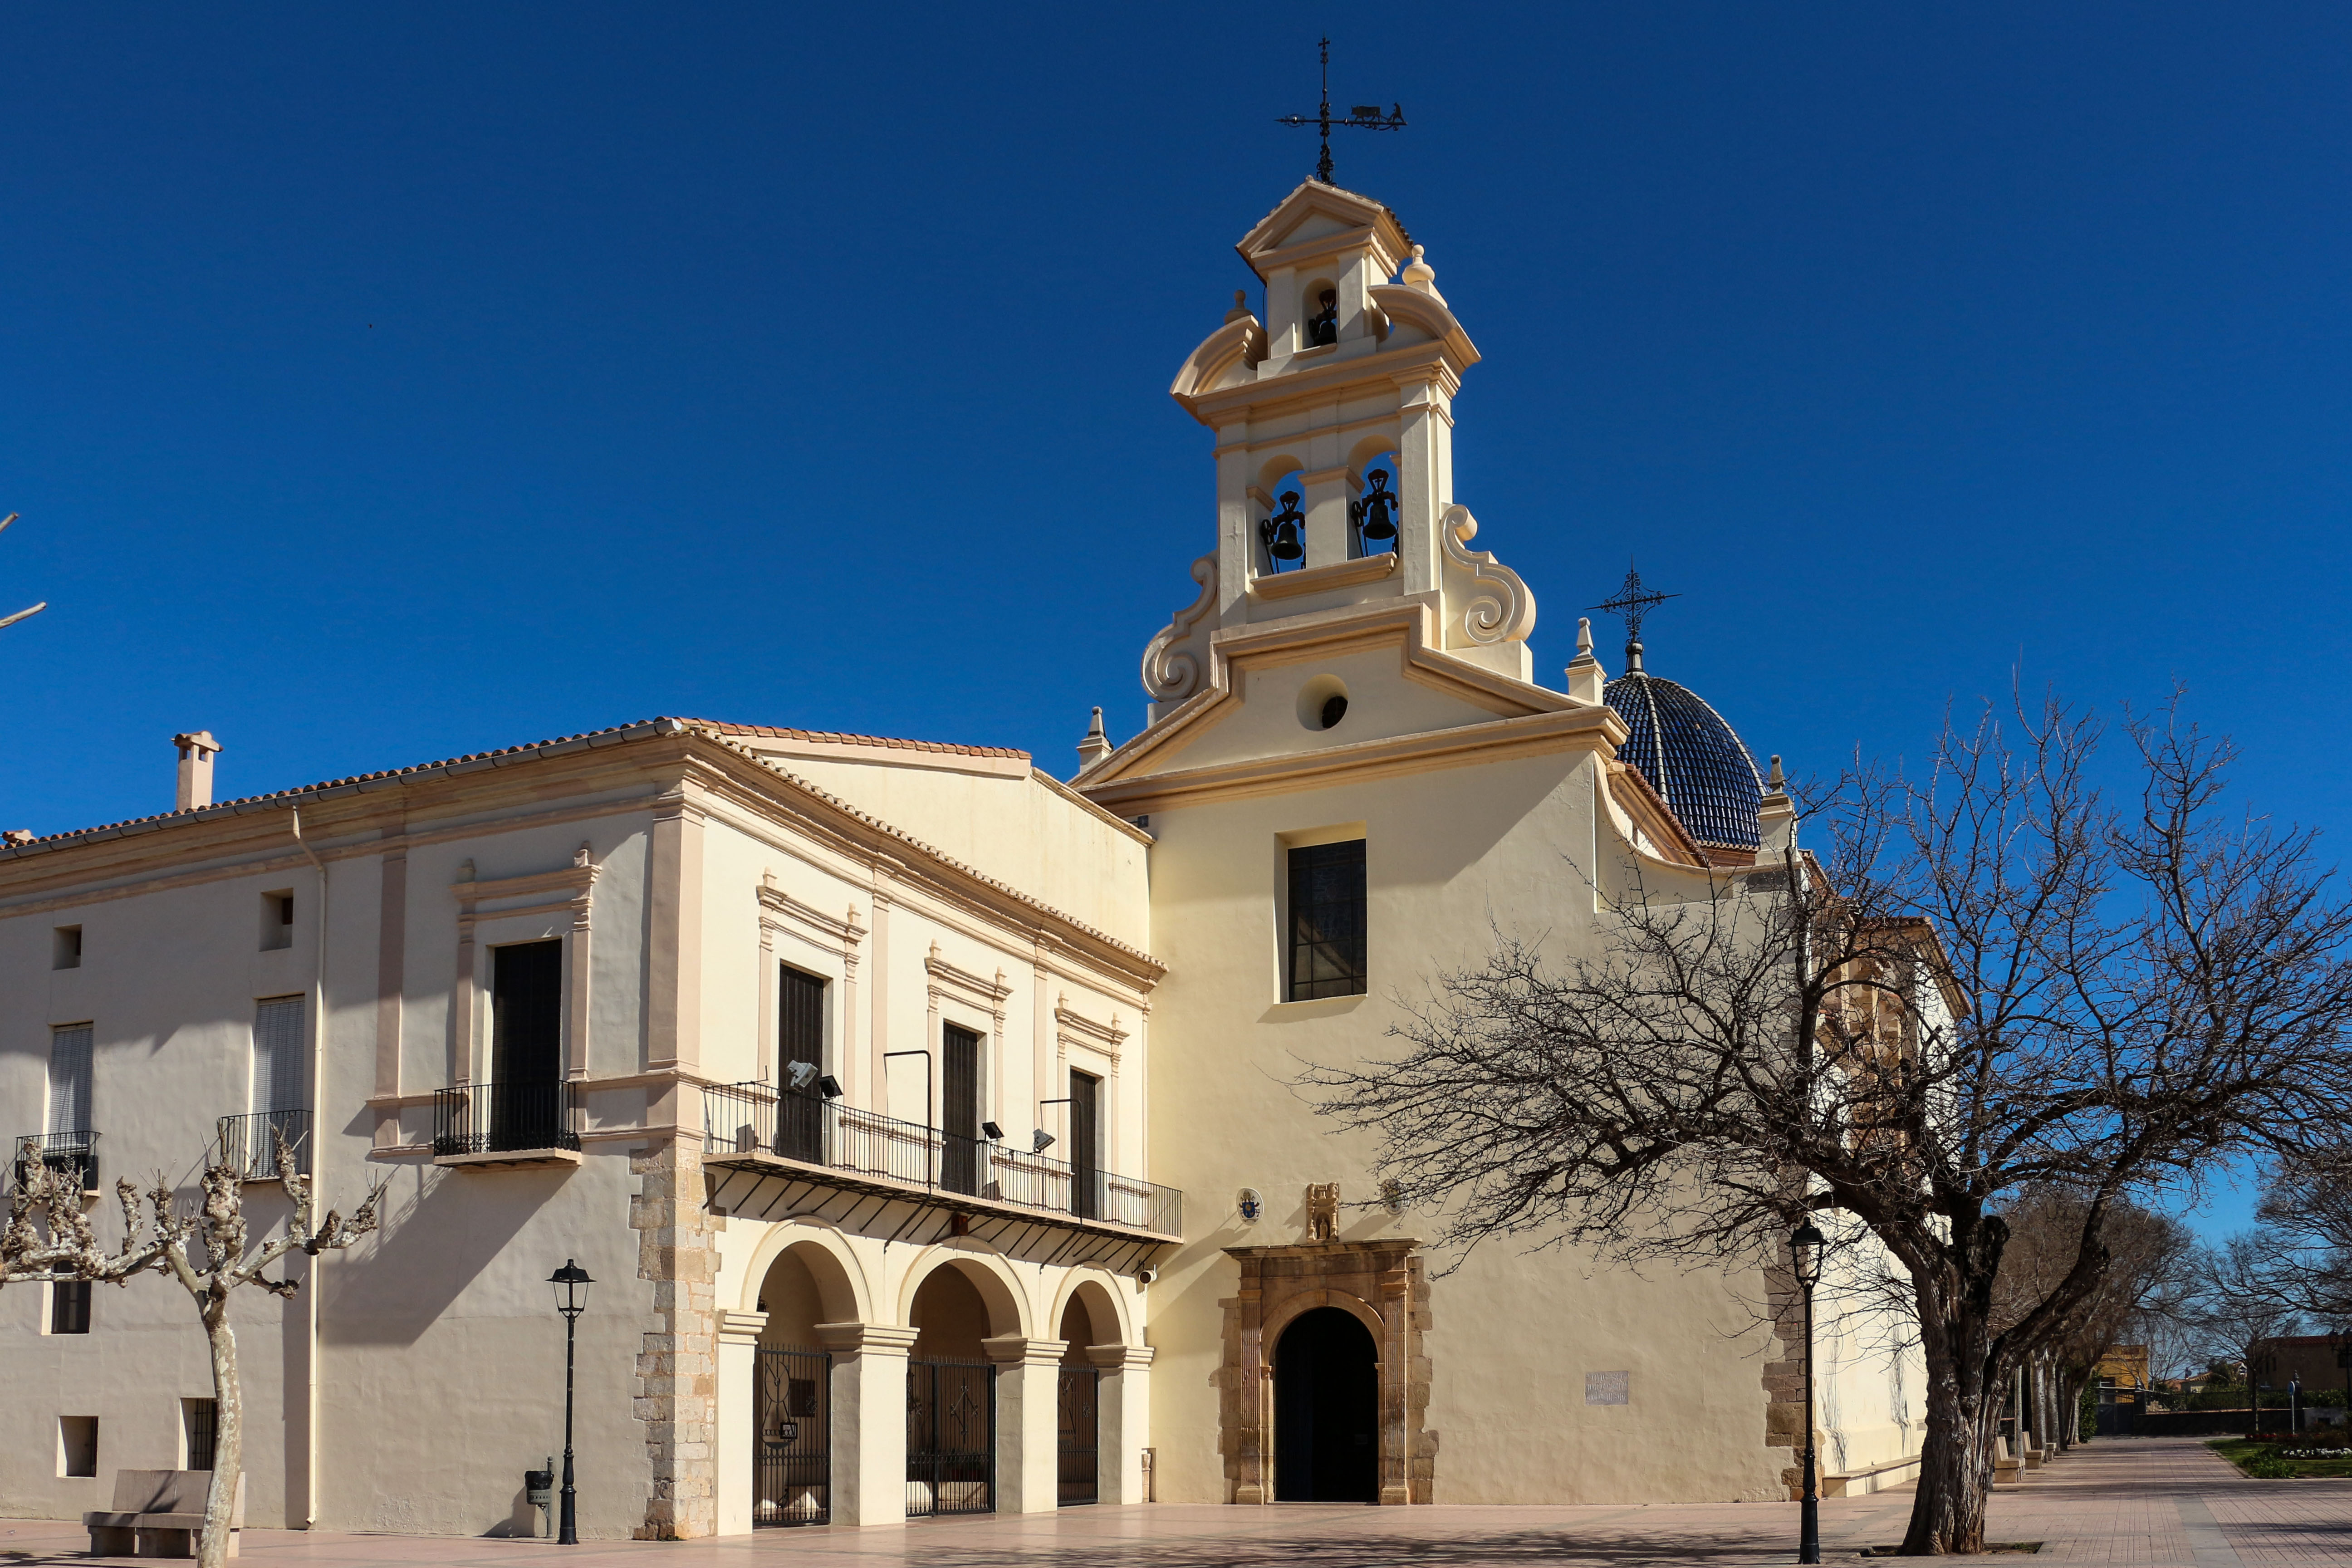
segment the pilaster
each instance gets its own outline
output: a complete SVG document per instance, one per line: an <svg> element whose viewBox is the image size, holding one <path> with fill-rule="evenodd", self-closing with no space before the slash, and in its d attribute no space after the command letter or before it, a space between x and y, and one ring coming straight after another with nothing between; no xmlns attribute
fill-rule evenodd
<svg viewBox="0 0 2352 1568"><path fill-rule="evenodd" d="M757 1437L758 1343L768 1319L764 1312L721 1310L718 1315L717 1451L715 1526L718 1535L748 1535L754 1529Z"/></svg>
<svg viewBox="0 0 2352 1568"><path fill-rule="evenodd" d="M1007 1335L982 1341L982 1350L997 1367L997 1470L996 1511L1001 1514L1050 1511L1057 1506L1059 1374L1067 1346L1066 1342Z"/></svg>
<svg viewBox="0 0 2352 1568"><path fill-rule="evenodd" d="M857 1322L815 1324L817 1341L835 1354L832 1393L834 1460L831 1518L835 1524L859 1526L903 1522L905 1516L907 1466L907 1360L919 1331L915 1328Z"/></svg>

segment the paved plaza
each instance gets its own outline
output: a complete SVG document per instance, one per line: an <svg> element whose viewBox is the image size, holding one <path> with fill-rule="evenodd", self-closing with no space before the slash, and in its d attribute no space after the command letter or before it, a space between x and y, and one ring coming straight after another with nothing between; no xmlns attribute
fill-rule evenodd
<svg viewBox="0 0 2352 1568"><path fill-rule="evenodd" d="M1409 1510L1294 1505L1253 1509L1166 1505L1071 1510L1063 1513L929 1521L876 1530L781 1530L723 1541L680 1543L596 1542L562 1551L564 1563L584 1568L637 1568L657 1561L686 1567L888 1568L915 1562L941 1568L1084 1568L1097 1563L1141 1568L1219 1568L1281 1564L1307 1568L1476 1568L1490 1564L1774 1564L1793 1562L1797 1508L1784 1504L1562 1508L1423 1507ZM2352 1480L2247 1480L2194 1439L2107 1440L2092 1444L1994 1497L1992 1539L2042 1542L2041 1558L2165 1568L2226 1568L2352 1563ZM547 1542L404 1537L254 1531L244 1533L240 1560L253 1568L386 1568L441 1564L513 1568L546 1561L559 1550ZM1823 1502L1824 1560L1854 1562L1863 1549L1899 1540L1910 1500L1906 1491ZM21 1563L147 1561L88 1558L82 1531L48 1521L0 1521L0 1555Z"/></svg>

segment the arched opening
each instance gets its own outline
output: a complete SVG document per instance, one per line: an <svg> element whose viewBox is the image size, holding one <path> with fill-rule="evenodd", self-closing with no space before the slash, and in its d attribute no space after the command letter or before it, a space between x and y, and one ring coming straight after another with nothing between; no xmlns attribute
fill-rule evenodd
<svg viewBox="0 0 2352 1568"><path fill-rule="evenodd" d="M963 1263L950 1261L932 1269L921 1281L910 1304L908 1322L919 1331L909 1354L907 1406L907 1512L908 1516L992 1511L996 1447L995 1367L988 1363L982 1342L997 1331L989 1299Z"/></svg>
<svg viewBox="0 0 2352 1568"><path fill-rule="evenodd" d="M1269 574L1305 567L1307 517L1300 505L1305 489L1303 470L1295 468L1270 479L1260 500L1263 513L1257 521L1260 573Z"/></svg>
<svg viewBox="0 0 2352 1568"><path fill-rule="evenodd" d="M1362 466L1362 489L1349 504L1349 548L1354 558L1395 552L1401 522L1401 478L1395 452L1383 452Z"/></svg>
<svg viewBox="0 0 2352 1568"><path fill-rule="evenodd" d="M1056 1504L1063 1507L1093 1504L1100 1500L1100 1370L1086 1353L1091 1344L1114 1342L1118 1336L1115 1321L1107 1331L1097 1323L1085 1298L1087 1291L1100 1287L1081 1287L1065 1305L1058 1333L1066 1344L1057 1389L1056 1428L1057 1453Z"/></svg>
<svg viewBox="0 0 2352 1568"><path fill-rule="evenodd" d="M802 1244L787 1247L772 1261L760 1287L756 1304L767 1315L754 1358L753 1411L755 1426L753 1521L758 1527L827 1523L830 1518L831 1354L818 1345L815 1324L839 1319L827 1310L828 1284L836 1299L847 1288L837 1260L814 1245Z"/></svg>
<svg viewBox="0 0 2352 1568"><path fill-rule="evenodd" d="M1275 1348L1275 1495L1277 1501L1379 1501L1379 1372L1372 1333L1355 1316L1339 1308L1320 1307L1303 1313L1285 1329Z"/></svg>
<svg viewBox="0 0 2352 1568"><path fill-rule="evenodd" d="M1339 294L1336 287L1328 281L1318 279L1307 288L1302 303L1302 348L1310 348L1335 344L1338 341Z"/></svg>

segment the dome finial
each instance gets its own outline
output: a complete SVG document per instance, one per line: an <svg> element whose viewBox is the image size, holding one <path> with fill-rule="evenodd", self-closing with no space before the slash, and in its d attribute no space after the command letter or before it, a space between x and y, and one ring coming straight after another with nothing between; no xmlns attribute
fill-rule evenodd
<svg viewBox="0 0 2352 1568"><path fill-rule="evenodd" d="M1616 596L1591 608L1615 614L1621 617L1626 629L1627 674L1643 673L1641 633L1642 623L1651 609L1679 594L1664 594L1645 589L1637 569L1629 556L1629 573Z"/></svg>

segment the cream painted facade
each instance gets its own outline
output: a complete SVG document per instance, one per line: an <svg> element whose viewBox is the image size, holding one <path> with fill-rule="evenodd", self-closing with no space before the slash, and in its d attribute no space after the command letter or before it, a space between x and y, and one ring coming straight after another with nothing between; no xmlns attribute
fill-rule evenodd
<svg viewBox="0 0 2352 1568"><path fill-rule="evenodd" d="M1753 848L1710 847L1617 751L1629 735L1588 645L1555 685L1533 670L1534 597L1455 500L1452 405L1477 353L1393 213L1310 182L1250 231L1241 248L1265 285L1265 318L1240 308L1186 360L1171 392L1213 436L1214 518L1189 600L1144 651L1150 723L1120 746L1091 735L1067 784L1011 752L675 719L0 847L0 1106L12 1135L58 1131L50 1081L58 1028L90 1026L89 1114L101 1184L162 1168L184 1187L222 1118L256 1109L260 1005L301 996L310 1151L328 1203L389 1183L388 1224L289 1303L241 1300L252 1523L462 1534L529 1531L521 1475L561 1449L562 1345L545 1277L571 1257L598 1279L579 1332L582 1532L682 1536L748 1531L817 1494L773 1457L818 1447L832 1520L881 1524L977 1492L935 1468L923 1367L961 1363L989 1398L990 1502L1031 1512L1087 1489L1102 1501L1266 1501L1298 1494L1304 1416L1276 1375L1285 1333L1326 1307L1360 1325L1381 1502L1664 1501L1785 1497L1796 1434L1787 1280L1757 1273L1631 1271L1563 1250L1432 1255L1425 1217L1381 1206L1361 1143L1332 1134L1292 1086L1302 1064L1377 1056L1401 994L1478 953L1493 924L1587 944L1632 879L1696 895L1785 860L1795 831L1785 796L1761 796ZM98 1505L113 1470L184 1462L184 1402L208 1394L200 1333L174 1291L149 1280L100 1294L88 1334L51 1334L45 1287L0 1292L0 1513L64 1517ZM1869 1322L1822 1337L1823 1447L1856 1489L1904 1479L1919 1435L1916 1353ZM1288 857L1361 842L1365 982L1359 994L1287 1000ZM561 1127L497 1084L529 1016L542 1018ZM506 951L542 942L550 1013L499 989ZM60 1418L98 1419L98 1476L61 1475ZM1394 495L1391 542L1361 503Z"/></svg>

